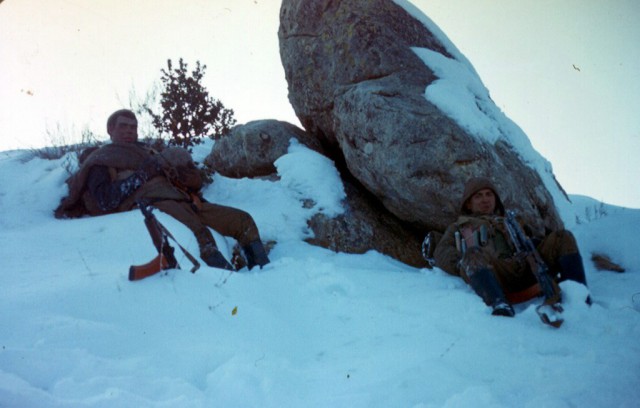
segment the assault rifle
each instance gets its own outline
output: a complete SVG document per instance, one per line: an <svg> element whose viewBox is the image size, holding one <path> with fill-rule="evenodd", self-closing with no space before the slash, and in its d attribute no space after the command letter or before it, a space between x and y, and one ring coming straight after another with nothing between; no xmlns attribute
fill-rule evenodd
<svg viewBox="0 0 640 408"><path fill-rule="evenodd" d="M564 320L562 316L563 309L561 305L561 296L560 289L557 284L548 273L548 267L536 249L532 241L524 232L521 226L517 221L515 211L509 210L505 219L505 225L516 251L517 255L524 256L540 287L544 300L543 304L535 309L543 322L557 328L560 327Z"/></svg>
<svg viewBox="0 0 640 408"><path fill-rule="evenodd" d="M159 222L153 213L151 204L147 201L139 200L137 204L144 216L144 222L151 237L152 241L159 254L151 261L143 265L132 265L129 270L129 281L139 280L147 277L166 269L181 269L174 254L175 250L169 243L169 238L171 238L193 264L192 273L195 273L200 266L199 262L177 242L170 232Z"/></svg>

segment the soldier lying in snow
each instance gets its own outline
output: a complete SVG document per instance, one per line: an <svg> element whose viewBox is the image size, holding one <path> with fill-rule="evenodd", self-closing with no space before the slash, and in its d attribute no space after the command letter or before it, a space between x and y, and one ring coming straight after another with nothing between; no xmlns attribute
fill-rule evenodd
<svg viewBox="0 0 640 408"><path fill-rule="evenodd" d="M112 142L90 153L82 163L79 170L68 180L69 194L54 212L57 218L77 217L83 215L98 215L131 210L140 199L145 201L183 223L195 234L203 261L209 266L228 269L233 268L219 251L209 227L223 235L235 238L244 250L249 268L266 265L269 261L254 220L248 213L238 209L206 202L201 196L202 179L188 152L180 148L168 148L158 154L138 140L136 115L130 110L120 110L113 113L107 121L107 130Z"/></svg>

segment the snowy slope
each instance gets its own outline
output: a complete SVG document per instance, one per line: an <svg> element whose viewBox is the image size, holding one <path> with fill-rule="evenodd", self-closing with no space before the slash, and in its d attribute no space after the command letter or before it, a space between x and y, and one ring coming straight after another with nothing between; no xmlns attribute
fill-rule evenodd
<svg viewBox="0 0 640 408"><path fill-rule="evenodd" d="M212 201L240 207L253 214L265 239L278 241L271 254L272 262L264 271L231 273L203 266L195 275L188 272L188 260L179 258L184 267L137 282L127 281L128 266L148 262L155 253L139 212L73 220L55 220L51 212L66 191L64 160L52 161L32 158L24 151L0 152L0 347L0 407L568 407L636 407L640 396L640 257L633 242L640 223L640 211L601 205L587 197L574 197L573 209L581 223L571 222L586 260L591 252L605 251L628 268L625 274L597 271L586 261L587 276L595 303L590 309L582 301L584 286L565 283L566 323L558 330L540 324L532 304L519 305L514 319L494 317L462 281L437 270L415 269L375 252L359 255L340 254L306 244L306 220L318 211L338 214L341 186L331 162L297 145L277 163L281 181L217 178L205 195ZM180 224L158 212L158 217L191 252L198 253L194 237ZM318 203L313 209L302 208L301 198L312 198ZM195 153L201 157L212 147L206 144ZM231 240L216 236L223 249Z"/></svg>

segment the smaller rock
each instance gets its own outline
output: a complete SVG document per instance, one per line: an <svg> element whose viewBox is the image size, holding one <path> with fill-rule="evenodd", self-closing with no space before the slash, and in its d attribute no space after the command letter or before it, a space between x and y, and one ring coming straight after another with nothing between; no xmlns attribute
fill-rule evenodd
<svg viewBox="0 0 640 408"><path fill-rule="evenodd" d="M303 130L292 124L283 121L273 120L257 120L233 127L229 134L215 143L209 156L205 159L205 163L217 172L227 177L256 177L269 175L277 172L274 163L278 158L287 153L291 138L296 138L299 142L322 154L322 149L317 139L311 137Z"/></svg>

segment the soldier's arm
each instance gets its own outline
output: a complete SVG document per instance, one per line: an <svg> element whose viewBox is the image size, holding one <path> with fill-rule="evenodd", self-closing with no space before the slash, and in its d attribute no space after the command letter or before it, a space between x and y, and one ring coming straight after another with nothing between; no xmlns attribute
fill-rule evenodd
<svg viewBox="0 0 640 408"><path fill-rule="evenodd" d="M117 209L121 203L143 185L145 181L140 175L135 173L128 177L122 180L112 181L110 176L108 167L104 166L93 166L90 171L87 182L87 187L91 195L102 211L111 211Z"/></svg>
<svg viewBox="0 0 640 408"><path fill-rule="evenodd" d="M90 193L102 211L111 211L116 209L124 200L132 195L137 190L149 180L157 176L164 175L161 167L156 158L152 157L145 160L139 168L132 174L125 179L112 181L110 176L108 167L97 165L92 167L89 171L87 183L87 187Z"/></svg>
<svg viewBox="0 0 640 408"><path fill-rule="evenodd" d="M180 166L176 168L178 179L180 183L190 191L195 192L199 191L202 188L203 184L202 178L199 171L192 162L187 166Z"/></svg>

